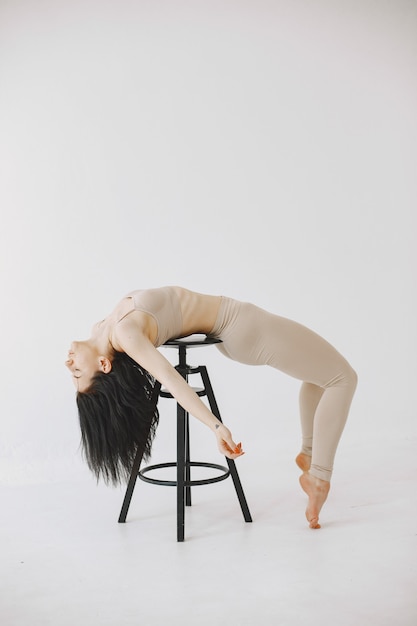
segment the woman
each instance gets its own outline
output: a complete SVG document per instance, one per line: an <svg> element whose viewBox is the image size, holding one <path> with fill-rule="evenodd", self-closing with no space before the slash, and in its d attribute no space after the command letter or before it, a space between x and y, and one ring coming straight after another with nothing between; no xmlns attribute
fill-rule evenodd
<svg viewBox="0 0 417 626"><path fill-rule="evenodd" d="M295 461L303 472L299 482L309 498L306 515L310 528L320 528L319 514L328 494L336 449L345 424L357 381L356 374L344 358L327 342L309 329L295 322L267 312L253 305L220 296L203 295L180 287L164 287L155 289L133 291L121 300L110 315L94 326L90 340L72 343L66 364L71 372L76 387L83 446L89 466L97 476L116 482L129 474L137 448L141 447L148 456L158 420L157 395L154 391L155 379L169 390L183 408L209 427L215 435L219 449L227 458L234 459L244 453L240 445L236 445L229 429L218 420L157 348L169 339L183 337L195 333L204 333L221 339L218 349L232 360L254 365L267 364L303 381L300 393L300 406L302 433L302 448Z"/></svg>

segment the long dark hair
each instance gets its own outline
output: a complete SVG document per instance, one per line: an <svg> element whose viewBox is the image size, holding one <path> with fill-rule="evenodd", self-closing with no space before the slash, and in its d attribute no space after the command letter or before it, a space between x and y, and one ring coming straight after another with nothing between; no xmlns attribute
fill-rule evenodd
<svg viewBox="0 0 417 626"><path fill-rule="evenodd" d="M152 376L125 353L115 351L111 371L106 374L102 372L96 373L87 392L78 392L77 399L83 454L90 469L99 481L101 476L105 482L116 485L129 478L135 456L138 451L142 451L145 460L150 457L152 444L159 419L159 415L157 407L160 385Z"/></svg>

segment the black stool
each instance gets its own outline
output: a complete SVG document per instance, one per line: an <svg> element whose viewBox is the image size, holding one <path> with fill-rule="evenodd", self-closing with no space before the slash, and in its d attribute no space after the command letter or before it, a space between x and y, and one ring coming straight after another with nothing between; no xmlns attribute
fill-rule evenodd
<svg viewBox="0 0 417 626"><path fill-rule="evenodd" d="M132 469L119 518L119 523L125 523L137 477L146 482L159 485L177 486L177 541L184 542L185 520L185 505L191 506L191 487L222 481L231 476L245 521L250 523L252 519L234 461L226 458L227 467L212 463L190 461L189 414L177 402L177 461L148 466L140 470L140 466L142 459L142 452L138 450ZM211 411L218 419L222 421L207 371L206 366L191 366L187 364L187 348L198 347L217 343L221 341L212 337L197 335L192 335L183 339L171 340L165 343L164 347L179 349L179 362L176 366L177 371L188 381L188 375L200 374L203 384L203 388L194 389L199 396L207 396ZM149 472L169 467L177 467L177 481L161 480L148 476ZM191 467L204 467L220 471L220 474L214 477L198 480L191 480ZM174 398L169 392L158 388L160 397Z"/></svg>

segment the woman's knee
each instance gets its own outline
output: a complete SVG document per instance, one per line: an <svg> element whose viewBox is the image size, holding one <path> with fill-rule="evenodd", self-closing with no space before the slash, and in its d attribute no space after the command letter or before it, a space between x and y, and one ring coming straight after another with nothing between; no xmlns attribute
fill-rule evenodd
<svg viewBox="0 0 417 626"><path fill-rule="evenodd" d="M358 376L355 370L349 365L348 368L346 375L346 379L349 385L352 390L352 393L354 393L356 389L358 382Z"/></svg>
<svg viewBox="0 0 417 626"><path fill-rule="evenodd" d="M323 386L324 389L327 389L335 387L346 387L350 389L352 394L354 393L358 382L358 377L356 371L351 367L349 363L345 361L335 376L331 377Z"/></svg>

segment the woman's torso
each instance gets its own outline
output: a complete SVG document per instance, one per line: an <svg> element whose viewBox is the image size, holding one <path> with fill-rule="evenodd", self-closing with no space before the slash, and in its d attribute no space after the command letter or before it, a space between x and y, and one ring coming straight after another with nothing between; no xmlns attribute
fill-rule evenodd
<svg viewBox="0 0 417 626"><path fill-rule="evenodd" d="M177 286L171 286L158 288L132 291L123 298L112 313L115 329L127 319L135 324L139 332L145 333L156 347L161 345L169 339L187 336L194 333L209 333L215 325L221 297L197 293Z"/></svg>

